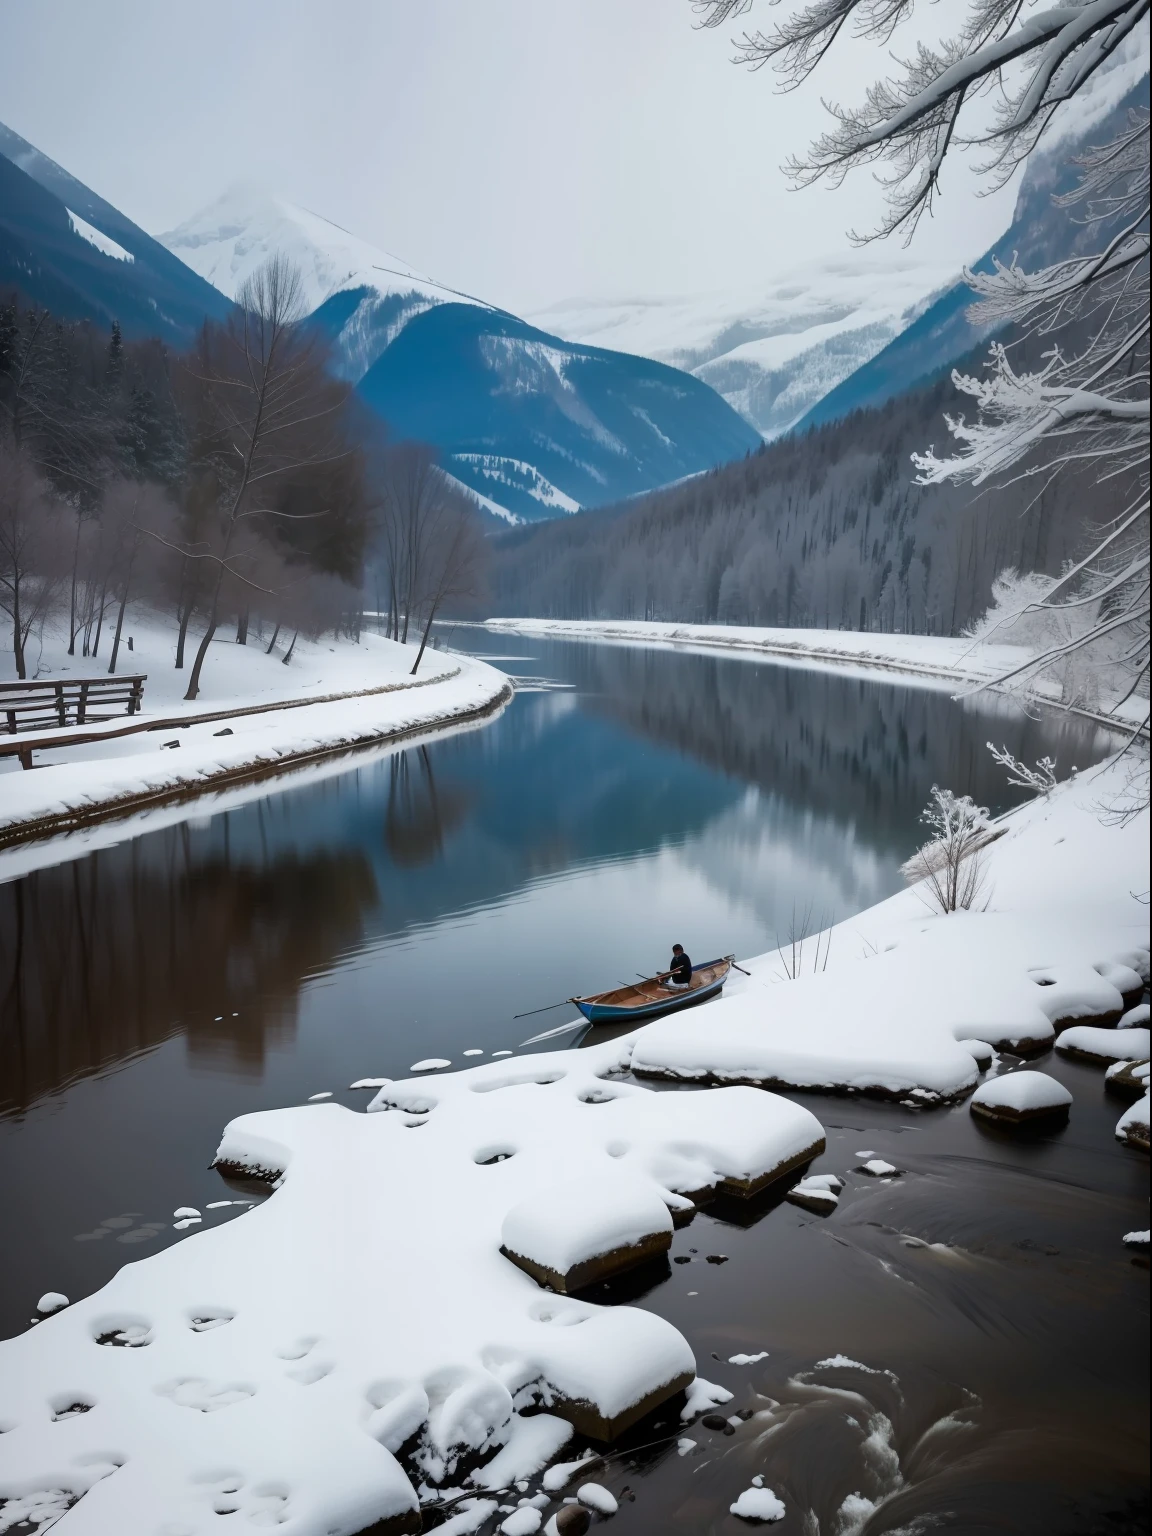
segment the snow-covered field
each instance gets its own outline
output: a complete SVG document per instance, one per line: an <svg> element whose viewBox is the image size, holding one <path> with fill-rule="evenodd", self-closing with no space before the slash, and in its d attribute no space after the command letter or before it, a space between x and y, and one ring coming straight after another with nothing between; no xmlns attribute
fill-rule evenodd
<svg viewBox="0 0 1152 1536"><path fill-rule="evenodd" d="M721 649L740 654L818 665L824 670L865 668L879 672L896 672L931 683L963 687L981 684L1029 661L1031 652L1019 646L989 643L968 638L826 630L628 620L556 620L529 618L494 618L486 621L486 628L522 634L684 648ZM1148 701L1133 697L1115 715L1126 727L1144 720ZM1059 699L1057 686L1041 680L1029 690L1038 702L1057 704Z"/></svg>
<svg viewBox="0 0 1152 1536"><path fill-rule="evenodd" d="M660 1094L625 1079L627 1071L884 1092L920 1109L1016 1071L995 1049L1010 1042L1043 1050L1067 1021L1088 1018L1148 1048L1137 998L1147 979L1148 811L1117 821L1131 773L1125 760L1088 772L1010 814L988 849L983 909L942 916L915 887L830 930L813 965L814 945L752 959L723 998L596 1048L490 1061L473 1069L382 1082L364 1115L324 1101L243 1116L226 1126L216 1159L224 1171L275 1180L271 1200L122 1271L99 1292L71 1306L46 1295L41 1323L0 1348L0 1497L30 1522L65 1511L78 1536L130 1529L199 1536L231 1512L295 1536L349 1536L380 1520L388 1531L418 1529L417 1506L455 1498L456 1530L474 1529L503 1505L511 1531L538 1531L540 1513L578 1467L529 1483L579 1429L608 1439L648 1407L690 1384L687 1419L730 1396L699 1377L689 1344L670 1323L636 1306L602 1307L540 1288L523 1261L558 1272L641 1248L717 1190L743 1192L820 1151L824 1130L808 1109L750 1085ZM1147 1097L1116 1127L1119 1139L1147 1146ZM809 1176L802 1194L834 1208L840 1177ZM884 1180L901 1170L873 1156L860 1170ZM999 1098L1034 1103L1034 1075ZM769 1519L779 1511L747 1492L736 1502ZM599 1509L594 1483L577 1496Z"/></svg>
<svg viewBox="0 0 1152 1536"><path fill-rule="evenodd" d="M298 638L287 666L282 663L290 636L269 656L260 642L240 646L223 633L209 648L198 700L183 701L193 652L191 641L185 670L174 670L175 631L138 611L124 627L135 643L131 653L121 644L118 674L146 673L143 713L131 720L123 714L82 730L101 739L35 752L35 771L22 771L15 756L0 758L0 834L33 823L47 831L73 825L104 805L128 808L177 791L208 789L240 773L300 760L314 753L465 718L497 704L508 688L506 675L474 659L427 650L416 678L409 675L417 651L365 631L358 643L326 636L314 644ZM103 677L108 662L67 656L62 637L48 635L42 652L29 657L39 677ZM20 732L22 747L62 732ZM118 735L127 725L161 726Z"/></svg>

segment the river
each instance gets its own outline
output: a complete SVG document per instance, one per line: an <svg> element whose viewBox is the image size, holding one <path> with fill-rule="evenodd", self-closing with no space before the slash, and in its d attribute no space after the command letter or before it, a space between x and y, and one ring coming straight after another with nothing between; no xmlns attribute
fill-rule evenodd
<svg viewBox="0 0 1152 1536"><path fill-rule="evenodd" d="M42 1291L88 1294L125 1263L187 1236L172 1226L173 1209L219 1199L221 1183L206 1166L229 1117L326 1093L362 1110L356 1078L405 1075L416 1059L576 1044L577 1032L522 1045L572 1018L572 1009L513 1016L659 968L676 940L697 959L773 949L794 928L822 928L901 888L900 863L922 838L917 819L933 782L971 793L995 811L1015 802L985 743L1086 768L1109 748L1102 731L1066 716L1034 718L987 696L957 704L944 689L717 655L454 630L446 638L516 677L516 697L496 721L389 753L364 752L283 781L286 787L119 826L119 841L68 840L0 860L0 1232L0 1334L24 1328ZM660 1415L629 1438L664 1442L613 1461L606 1480L624 1497L618 1532L737 1530L726 1505L757 1471L786 1499L784 1536L928 1529L1119 1533L1146 1529L1147 1273L1118 1243L1122 1232L1147 1225L1147 1162L1111 1139L1120 1106L1103 1095L1099 1072L1046 1058L1077 1099L1067 1130L1020 1140L978 1128L964 1107L913 1115L898 1107L799 1095L828 1127L828 1169L849 1170L867 1148L908 1171L890 1186L862 1186L829 1222L790 1207L703 1214L675 1237L674 1263L619 1292L667 1315L693 1343L702 1374L730 1386L753 1416L732 1436L694 1428L695 1448L680 1456ZM766 1360L734 1368L728 1355L765 1351ZM860 1366L813 1367L841 1355Z"/></svg>

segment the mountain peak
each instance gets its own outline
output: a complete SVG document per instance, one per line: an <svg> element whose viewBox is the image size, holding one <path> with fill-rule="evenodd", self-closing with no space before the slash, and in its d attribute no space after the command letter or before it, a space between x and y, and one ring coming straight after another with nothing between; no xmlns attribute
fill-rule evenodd
<svg viewBox="0 0 1152 1536"><path fill-rule="evenodd" d="M238 182L182 225L159 236L160 241L174 254L233 300L246 279L265 261L279 251L300 268L305 311L313 312L336 293L357 288L371 288L381 295L419 293L430 302L476 302L423 275L392 254L356 236L335 223L252 182Z"/></svg>

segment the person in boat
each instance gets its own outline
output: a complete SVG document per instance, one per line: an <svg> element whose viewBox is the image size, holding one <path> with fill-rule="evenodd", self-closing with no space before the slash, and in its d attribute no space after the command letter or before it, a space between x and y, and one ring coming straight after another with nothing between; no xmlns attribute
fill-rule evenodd
<svg viewBox="0 0 1152 1536"><path fill-rule="evenodd" d="M672 958L670 968L662 978L665 986L675 991L690 986L693 966L690 958L685 952L683 946L677 943L672 946Z"/></svg>

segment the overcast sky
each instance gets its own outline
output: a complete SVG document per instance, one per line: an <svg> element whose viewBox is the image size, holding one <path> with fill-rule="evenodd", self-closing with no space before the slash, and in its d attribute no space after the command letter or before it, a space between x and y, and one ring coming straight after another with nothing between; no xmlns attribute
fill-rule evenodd
<svg viewBox="0 0 1152 1536"><path fill-rule="evenodd" d="M573 296L620 297L755 288L776 275L847 251L846 228L871 224L880 196L867 171L839 190L788 191L779 163L827 123L820 95L855 102L886 60L873 47L850 43L804 91L781 97L770 73L735 68L728 33L697 30L688 0L190 0L5 0L0 7L0 118L153 234L180 223L236 180L254 180L386 248L441 281L521 312ZM938 216L918 234L912 253L960 264L983 251L1009 222L1016 187L981 201L962 168L949 168Z"/></svg>

